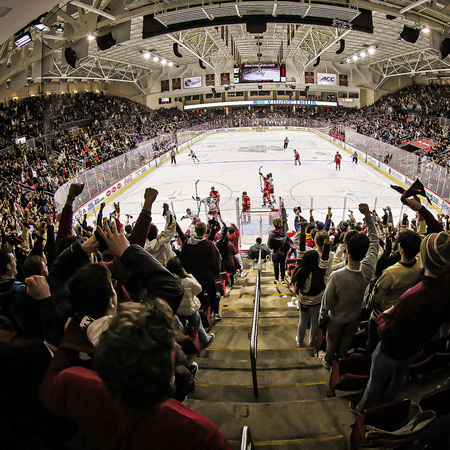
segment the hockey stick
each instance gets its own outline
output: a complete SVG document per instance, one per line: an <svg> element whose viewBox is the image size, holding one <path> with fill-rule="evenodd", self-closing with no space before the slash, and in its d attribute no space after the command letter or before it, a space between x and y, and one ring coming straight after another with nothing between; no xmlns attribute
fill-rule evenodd
<svg viewBox="0 0 450 450"><path fill-rule="evenodd" d="M198 199L198 187L197 187L200 180L197 180L195 183L195 190L196 196Z"/></svg>
<svg viewBox="0 0 450 450"><path fill-rule="evenodd" d="M261 170L263 166L260 166L259 170L260 182L260 189L262 193L263 191L262 178L263 176L261 172Z"/></svg>

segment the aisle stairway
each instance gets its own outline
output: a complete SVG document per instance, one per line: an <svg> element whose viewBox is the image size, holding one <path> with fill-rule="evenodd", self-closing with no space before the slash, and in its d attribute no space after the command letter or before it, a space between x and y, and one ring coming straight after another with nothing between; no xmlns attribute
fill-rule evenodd
<svg viewBox="0 0 450 450"><path fill-rule="evenodd" d="M351 425L354 421L354 415L348 410L348 398L327 398L327 388L329 373L322 365L311 348L297 348L295 340L298 322L297 308L288 306L292 295L287 285L274 285L273 268L270 262L262 273L261 308L259 327L257 368L258 374L259 398L254 398L249 355L250 333L257 271L252 270L251 263L247 260L246 277L237 278L235 285L222 300L223 320L214 326L216 338L212 345L204 351L197 360L199 367L196 390L185 403L207 417L216 424L234 448L239 448L240 430L245 425L249 425L257 447L271 449L346 449Z"/></svg>

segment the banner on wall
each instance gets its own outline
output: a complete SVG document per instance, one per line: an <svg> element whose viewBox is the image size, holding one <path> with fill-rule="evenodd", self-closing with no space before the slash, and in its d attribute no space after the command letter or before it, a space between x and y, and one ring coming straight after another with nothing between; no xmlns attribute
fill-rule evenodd
<svg viewBox="0 0 450 450"><path fill-rule="evenodd" d="M332 73L318 73L317 76L317 84L322 85L337 85L337 75Z"/></svg>
<svg viewBox="0 0 450 450"><path fill-rule="evenodd" d="M348 86L348 76L343 74L340 74L339 77L339 86Z"/></svg>
<svg viewBox="0 0 450 450"><path fill-rule="evenodd" d="M198 88L202 87L202 76L193 76L191 77L187 77L183 78L183 88L186 89L194 88Z"/></svg>
<svg viewBox="0 0 450 450"><path fill-rule="evenodd" d="M205 85L208 86L215 86L215 74L206 74L205 77Z"/></svg>
<svg viewBox="0 0 450 450"><path fill-rule="evenodd" d="M305 72L305 84L314 84L314 72Z"/></svg>
<svg viewBox="0 0 450 450"><path fill-rule="evenodd" d="M221 73L221 85L229 85L230 83L230 73Z"/></svg>
<svg viewBox="0 0 450 450"><path fill-rule="evenodd" d="M161 92L168 91L170 90L169 84L169 80L161 80Z"/></svg>
<svg viewBox="0 0 450 450"><path fill-rule="evenodd" d="M173 79L172 80L172 90L181 89L181 78L175 78Z"/></svg>

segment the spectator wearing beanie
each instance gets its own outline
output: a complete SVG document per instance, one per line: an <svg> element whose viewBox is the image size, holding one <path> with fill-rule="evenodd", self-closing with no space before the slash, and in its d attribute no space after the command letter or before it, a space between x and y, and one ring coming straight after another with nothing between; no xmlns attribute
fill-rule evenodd
<svg viewBox="0 0 450 450"><path fill-rule="evenodd" d="M426 344L437 332L442 323L450 321L450 232L443 232L429 234L423 240L420 247L420 255L425 274L424 278L401 296L395 306L380 314L377 320L378 330L380 341L372 356L372 364L370 378L362 398L358 404L351 404L352 410L357 413L361 413L366 409L378 404L393 401L402 389L412 362L423 350ZM386 390L386 383L390 381Z"/></svg>

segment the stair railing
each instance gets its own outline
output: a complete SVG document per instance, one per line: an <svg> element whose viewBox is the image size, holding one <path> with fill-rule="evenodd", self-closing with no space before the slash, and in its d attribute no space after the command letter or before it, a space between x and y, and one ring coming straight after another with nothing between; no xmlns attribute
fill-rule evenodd
<svg viewBox="0 0 450 450"><path fill-rule="evenodd" d="M252 450L255 448L250 429L247 425L242 428L241 435L240 450Z"/></svg>
<svg viewBox="0 0 450 450"><path fill-rule="evenodd" d="M259 313L261 310L261 304L260 306L261 298L261 250L259 250L258 265L258 272L256 281L255 296L252 324L250 343L250 358L252 374L253 386L253 390L255 398L259 397L258 396L257 369L256 371L257 349L258 329Z"/></svg>

